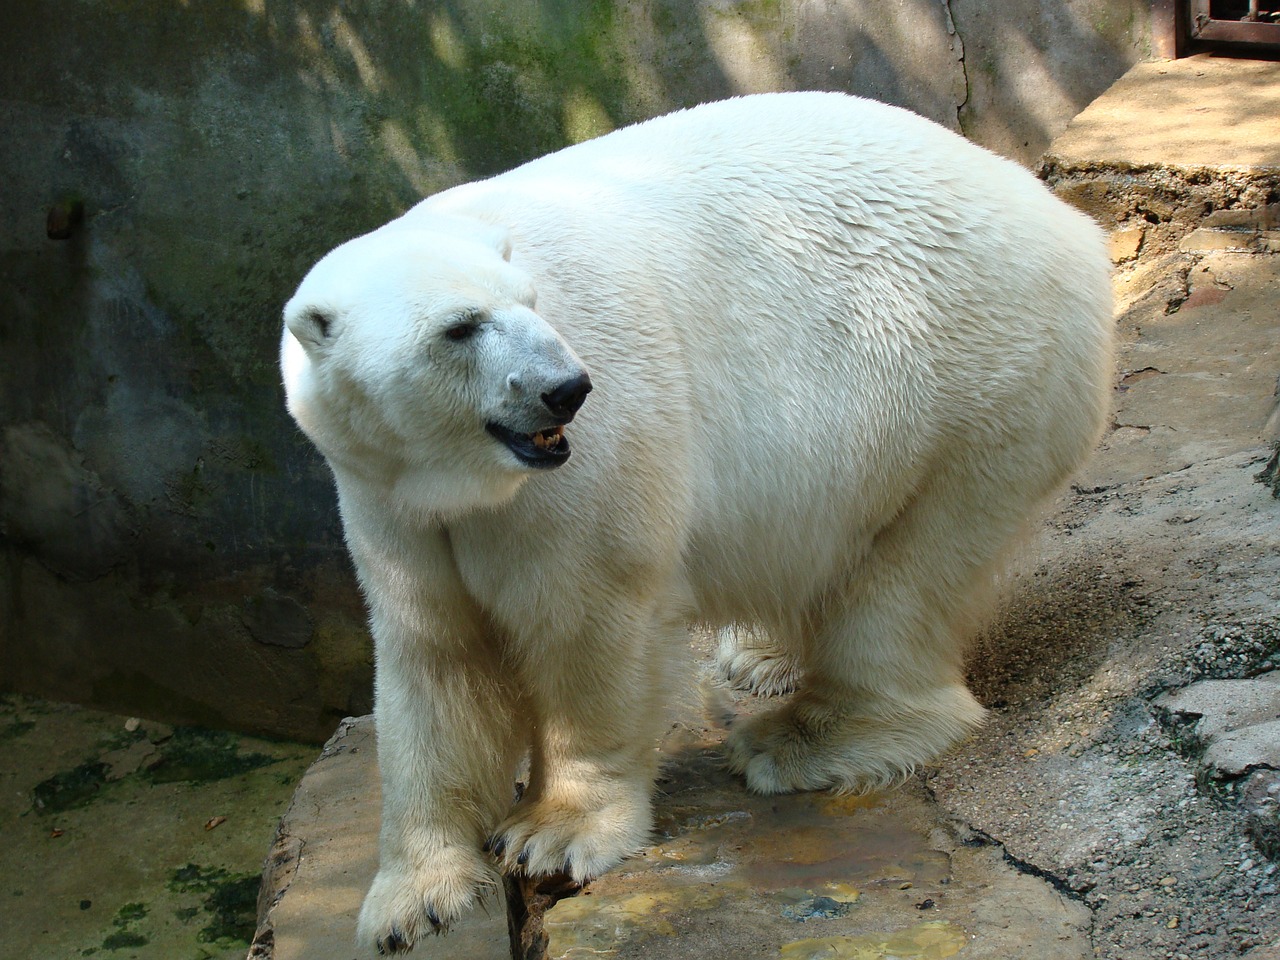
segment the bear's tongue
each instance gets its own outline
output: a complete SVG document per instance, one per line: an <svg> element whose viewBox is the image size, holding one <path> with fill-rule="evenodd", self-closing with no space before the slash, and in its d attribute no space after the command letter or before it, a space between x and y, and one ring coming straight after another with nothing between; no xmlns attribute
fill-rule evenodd
<svg viewBox="0 0 1280 960"><path fill-rule="evenodd" d="M564 431L563 425L557 427L532 434L532 439L535 446L542 450L552 449L559 445L563 439Z"/></svg>

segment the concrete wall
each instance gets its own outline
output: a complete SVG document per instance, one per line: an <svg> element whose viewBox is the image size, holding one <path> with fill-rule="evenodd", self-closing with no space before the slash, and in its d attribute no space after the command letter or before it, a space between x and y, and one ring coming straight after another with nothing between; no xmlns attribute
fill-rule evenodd
<svg viewBox="0 0 1280 960"><path fill-rule="evenodd" d="M743 0L28 0L0 9L0 531L0 687L165 718L311 738L327 737L338 717L368 709L371 658L325 468L284 415L275 364L280 306L310 264L331 246L396 215L422 195L668 109L742 92L797 88L844 89L909 107L1029 163L1078 110L1147 51L1148 20L1143 0Z"/></svg>

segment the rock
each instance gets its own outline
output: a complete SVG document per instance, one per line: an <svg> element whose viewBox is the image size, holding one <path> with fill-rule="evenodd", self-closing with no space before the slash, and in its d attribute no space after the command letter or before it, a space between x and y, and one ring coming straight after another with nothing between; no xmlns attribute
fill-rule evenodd
<svg viewBox="0 0 1280 960"><path fill-rule="evenodd" d="M314 633L313 623L305 607L298 601L267 586L259 595L246 600L241 615L242 621L254 639L261 643L295 649L304 647L310 643Z"/></svg>
<svg viewBox="0 0 1280 960"><path fill-rule="evenodd" d="M1271 215L1269 206L1259 208L1240 208L1215 210L1209 213L1201 222L1204 227L1214 229L1227 229L1255 231L1261 228L1265 222L1269 222Z"/></svg>
<svg viewBox="0 0 1280 960"><path fill-rule="evenodd" d="M1251 679L1202 681L1160 697L1155 704L1175 714L1198 717L1193 733L1206 747L1201 763L1214 776L1219 778L1239 776L1254 768L1280 768L1280 671L1273 671Z"/></svg>
<svg viewBox="0 0 1280 960"><path fill-rule="evenodd" d="M1110 257L1113 263L1121 263L1134 259L1138 255L1145 236L1145 229L1139 226L1115 231L1109 236L1109 249Z"/></svg>
<svg viewBox="0 0 1280 960"><path fill-rule="evenodd" d="M87 466L82 455L41 421L7 426L0 437L0 527L6 537L27 546L46 568L72 581L92 581L129 557L135 533L130 508L116 492L106 486L99 475Z"/></svg>
<svg viewBox="0 0 1280 960"><path fill-rule="evenodd" d="M1222 734L1212 739L1203 759L1203 764L1220 777L1237 777L1257 767L1280 768L1280 719L1264 723L1258 723Z"/></svg>
<svg viewBox="0 0 1280 960"><path fill-rule="evenodd" d="M1197 228L1179 242L1178 249L1183 252L1248 251L1254 246L1255 233L1230 230L1221 230L1206 228Z"/></svg>
<svg viewBox="0 0 1280 960"><path fill-rule="evenodd" d="M1201 681L1158 698L1156 705L1173 713L1199 717L1195 729L1196 736L1211 741L1222 734L1251 725L1280 719L1280 671L1273 671L1251 679Z"/></svg>

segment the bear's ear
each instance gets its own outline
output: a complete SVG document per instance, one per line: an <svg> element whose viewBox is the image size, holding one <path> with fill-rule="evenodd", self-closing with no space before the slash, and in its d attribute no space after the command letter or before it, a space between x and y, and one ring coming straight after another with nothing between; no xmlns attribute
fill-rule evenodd
<svg viewBox="0 0 1280 960"><path fill-rule="evenodd" d="M494 226L487 230L482 239L498 251L504 261L510 261L513 247L510 233L505 227Z"/></svg>
<svg viewBox="0 0 1280 960"><path fill-rule="evenodd" d="M333 313L320 308L312 306L290 312L286 318L286 325L295 338L309 351L327 345L336 334L337 318Z"/></svg>
<svg viewBox="0 0 1280 960"><path fill-rule="evenodd" d="M503 259L509 262L511 258L513 246L510 234L504 231L502 237L499 249Z"/></svg>
<svg viewBox="0 0 1280 960"><path fill-rule="evenodd" d="M463 235L495 250L505 261L509 261L512 255L513 241L509 230L504 226L469 217L456 220L453 228Z"/></svg>

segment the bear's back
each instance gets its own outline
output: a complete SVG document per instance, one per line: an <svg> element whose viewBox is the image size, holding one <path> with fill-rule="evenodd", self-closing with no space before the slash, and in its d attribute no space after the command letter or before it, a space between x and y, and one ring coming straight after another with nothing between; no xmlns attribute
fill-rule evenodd
<svg viewBox="0 0 1280 960"><path fill-rule="evenodd" d="M1054 476L1079 460L1096 436L1108 385L1110 326L1107 264L1099 232L1088 220L1053 197L1029 172L908 111L837 94L808 93L749 96L668 115L549 155L503 175L436 195L414 211L458 213L501 225L513 235L513 260L533 275L540 311L587 363L597 388L575 427L580 472L562 477L565 483L626 483L594 476L589 462L621 464L636 477L662 475L670 488L691 487L690 573L704 608L720 605L712 594L807 593L893 516L952 450L1015 443ZM756 564L722 562L751 554Z"/></svg>

